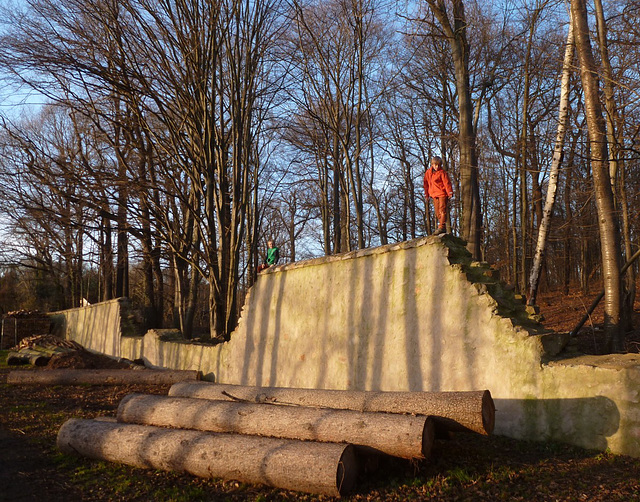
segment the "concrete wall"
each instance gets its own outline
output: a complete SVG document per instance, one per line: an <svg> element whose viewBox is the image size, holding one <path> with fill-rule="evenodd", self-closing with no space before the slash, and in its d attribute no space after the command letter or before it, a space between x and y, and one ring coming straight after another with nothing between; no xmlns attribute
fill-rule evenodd
<svg viewBox="0 0 640 502"><path fill-rule="evenodd" d="M336 256L279 266L260 275L246 302L239 325L228 343L217 346L162 341L168 333L151 331L141 339L122 338L118 355L131 358L143 357L149 364L177 369L198 369L207 377L224 383L335 389L448 391L490 389L496 405L496 434L535 440L555 439L588 448L606 449L640 457L640 371L637 356L629 355L600 358L565 358L558 354L566 338L545 332L534 312L528 312L523 302L506 288L486 264L472 262L461 241L447 236L427 238ZM98 345L113 346L112 340Z"/></svg>
<svg viewBox="0 0 640 502"><path fill-rule="evenodd" d="M54 313L51 316L56 326L56 330L62 333L65 338L76 341L89 350L106 354L116 357L123 357L121 347L123 331L123 322L126 318L127 300L122 298L83 307L76 308Z"/></svg>

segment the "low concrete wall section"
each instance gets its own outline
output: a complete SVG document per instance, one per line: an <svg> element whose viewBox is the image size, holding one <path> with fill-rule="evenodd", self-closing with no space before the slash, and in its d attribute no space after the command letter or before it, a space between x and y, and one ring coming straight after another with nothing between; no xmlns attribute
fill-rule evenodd
<svg viewBox="0 0 640 502"><path fill-rule="evenodd" d="M128 299L120 298L96 304L57 312L50 315L54 323L55 331L66 338L77 342L88 350L105 354L118 358L122 357L136 359L142 356L142 336L133 336L129 321Z"/></svg>
<svg viewBox="0 0 640 502"><path fill-rule="evenodd" d="M450 236L427 238L276 267L260 275L248 296L239 325L228 343L216 346L165 340L168 332L150 331L142 338L114 336L93 332L88 347L110 354L133 359L143 357L149 365L201 371L208 379L234 384L356 390L439 391L490 390L496 405L496 433L522 439L563 441L587 448L604 449L640 457L640 357L632 355L568 358L561 352L567 337L546 332L535 313L498 280L497 274L487 264L472 262L462 242ZM68 336L86 345L86 336L69 328ZM69 315L67 325L75 323Z"/></svg>

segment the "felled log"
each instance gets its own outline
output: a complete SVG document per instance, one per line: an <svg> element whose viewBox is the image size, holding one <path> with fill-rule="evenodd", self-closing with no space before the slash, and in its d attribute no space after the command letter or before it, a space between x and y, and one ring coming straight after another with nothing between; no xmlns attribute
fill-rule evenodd
<svg viewBox="0 0 640 502"><path fill-rule="evenodd" d="M437 427L456 432L461 431L471 431L486 435L491 434L495 424L495 406L488 390L455 392L389 392L304 389L273 387L259 387L219 384L204 382L184 382L174 384L169 391L170 396L191 397L218 400L230 400L259 403L332 408L372 412L397 413L432 416Z"/></svg>
<svg viewBox="0 0 640 502"><path fill-rule="evenodd" d="M32 351L25 349L18 351L9 351L7 358L7 365L14 366L19 365L30 364L34 366L46 366L50 359L50 356L47 356L39 352Z"/></svg>
<svg viewBox="0 0 640 502"><path fill-rule="evenodd" d="M220 478L255 484L263 484L279 488L333 496L343 495L352 490L357 474L357 465L353 446L344 444L308 442L229 434L216 434L190 430L168 429L139 425L90 420L70 419L60 429L57 439L58 448L64 452L144 468L183 472L206 478Z"/></svg>
<svg viewBox="0 0 640 502"><path fill-rule="evenodd" d="M56 385L77 385L81 384L104 385L135 384L168 385L183 381L193 381L201 379L201 372L193 370L154 370L150 369L130 370L124 369L120 370L86 369L60 369L56 370L28 371L13 371L8 374L7 383L24 385L31 384Z"/></svg>
<svg viewBox="0 0 640 502"><path fill-rule="evenodd" d="M428 457L434 440L434 426L429 417L383 413L373 413L334 409L284 406L138 394L130 394L120 402L117 412L117 421L130 423L216 432L224 432L303 440L353 444L374 453L382 453L408 459Z"/></svg>

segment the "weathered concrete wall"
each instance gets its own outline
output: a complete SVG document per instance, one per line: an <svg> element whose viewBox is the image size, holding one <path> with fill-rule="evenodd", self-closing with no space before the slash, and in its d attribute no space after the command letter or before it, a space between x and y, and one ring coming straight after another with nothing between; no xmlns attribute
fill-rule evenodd
<svg viewBox="0 0 640 502"><path fill-rule="evenodd" d="M213 371L220 382L255 385L374 390L436 390L489 388L493 392L510 394L516 389L535 389L535 376L540 366L542 347L540 338L513 326L512 320L499 315L496 300L469 282L461 264L450 265L450 254L454 260L466 252L460 244L449 249L442 239L433 237L299 264L261 275L251 292L241 322L230 343L222 348ZM523 368L515 375L509 371L516 366Z"/></svg>
<svg viewBox="0 0 640 502"><path fill-rule="evenodd" d="M87 349L117 357L123 357L121 349L121 343L123 332L122 325L126 317L127 300L121 298L88 306L71 309L52 314L52 318L57 328L66 338L77 342Z"/></svg>
<svg viewBox="0 0 640 502"><path fill-rule="evenodd" d="M490 390L496 405L496 433L512 437L538 440L553 439L599 449L640 456L640 367L638 357L630 355L598 358L551 359L562 347L562 337L546 333L517 297L505 289L488 266L472 262L459 239L432 237L336 256L280 266L261 274L249 295L238 327L227 344L212 346L163 341L166 332L148 332L143 339L122 339L119 350L121 357L142 357L151 365L180 369L198 369L207 377L224 383L335 389L388 390Z"/></svg>

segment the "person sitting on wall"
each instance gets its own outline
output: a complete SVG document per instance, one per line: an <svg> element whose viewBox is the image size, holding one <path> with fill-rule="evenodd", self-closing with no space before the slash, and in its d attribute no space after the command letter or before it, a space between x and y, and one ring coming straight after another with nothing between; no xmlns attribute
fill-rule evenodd
<svg viewBox="0 0 640 502"><path fill-rule="evenodd" d="M278 263L279 257L279 248L274 246L274 242L271 238L268 243L268 249L263 261L258 267L257 271L259 273L268 268L273 266Z"/></svg>

